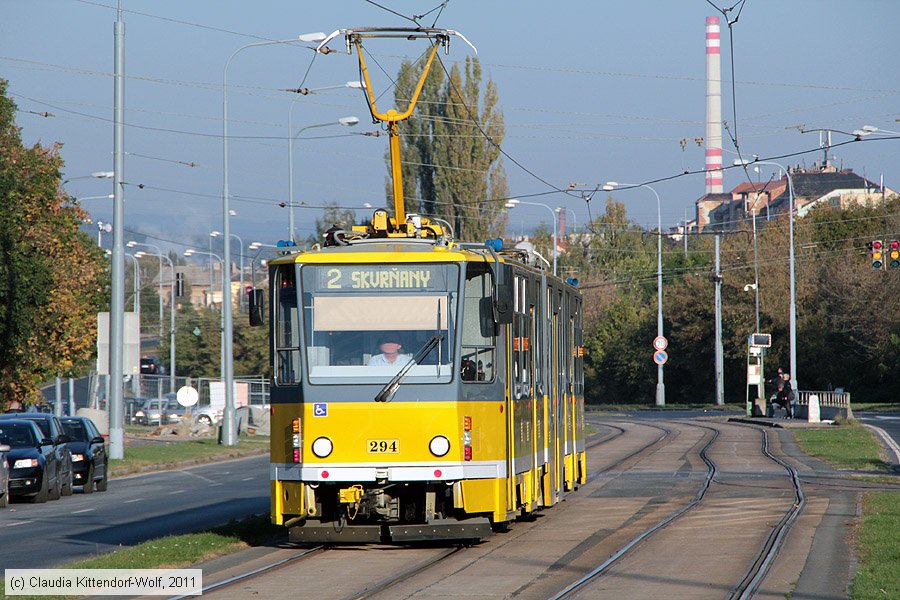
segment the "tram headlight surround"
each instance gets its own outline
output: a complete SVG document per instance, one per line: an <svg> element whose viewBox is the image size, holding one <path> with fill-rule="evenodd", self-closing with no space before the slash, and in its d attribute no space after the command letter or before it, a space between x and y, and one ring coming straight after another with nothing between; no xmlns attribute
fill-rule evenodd
<svg viewBox="0 0 900 600"><path fill-rule="evenodd" d="M441 435L433 437L429 444L429 449L434 456L441 457L445 456L450 451L450 443L448 439Z"/></svg>
<svg viewBox="0 0 900 600"><path fill-rule="evenodd" d="M312 443L312 452L319 458L326 458L333 452L333 443L328 437L319 437Z"/></svg>

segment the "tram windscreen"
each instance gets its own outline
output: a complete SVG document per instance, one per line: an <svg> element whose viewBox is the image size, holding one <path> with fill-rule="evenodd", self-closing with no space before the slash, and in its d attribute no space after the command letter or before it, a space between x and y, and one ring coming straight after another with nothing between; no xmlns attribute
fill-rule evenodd
<svg viewBox="0 0 900 600"><path fill-rule="evenodd" d="M353 384L386 383L416 356L434 336L440 336L440 342L415 362L404 379L405 383L438 383L451 381L454 362L452 353L457 306L459 267L453 264L395 264L391 265L304 265L301 269L306 369L311 384Z"/></svg>

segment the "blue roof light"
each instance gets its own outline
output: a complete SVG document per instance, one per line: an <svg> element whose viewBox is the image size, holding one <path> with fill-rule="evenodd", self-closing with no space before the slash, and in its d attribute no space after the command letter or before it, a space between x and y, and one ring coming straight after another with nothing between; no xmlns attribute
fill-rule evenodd
<svg viewBox="0 0 900 600"><path fill-rule="evenodd" d="M490 248L497 252L501 251L503 247L503 240L500 238L490 239L485 241L485 246Z"/></svg>

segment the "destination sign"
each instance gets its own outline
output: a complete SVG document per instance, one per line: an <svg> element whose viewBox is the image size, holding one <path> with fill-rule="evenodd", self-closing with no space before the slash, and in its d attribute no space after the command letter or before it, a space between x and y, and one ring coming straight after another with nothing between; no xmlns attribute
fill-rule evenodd
<svg viewBox="0 0 900 600"><path fill-rule="evenodd" d="M440 265L352 265L348 266L316 266L316 291L356 290L381 290L398 291L402 290L439 291L447 290L448 266Z"/></svg>

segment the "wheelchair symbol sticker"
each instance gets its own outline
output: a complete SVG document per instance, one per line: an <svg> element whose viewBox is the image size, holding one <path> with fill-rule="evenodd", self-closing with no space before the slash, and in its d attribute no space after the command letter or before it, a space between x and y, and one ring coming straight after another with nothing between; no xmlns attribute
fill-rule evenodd
<svg viewBox="0 0 900 600"><path fill-rule="evenodd" d="M314 416L319 417L327 417L327 403L314 403L314 408L313 412Z"/></svg>

